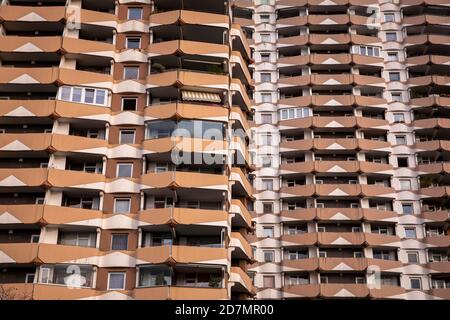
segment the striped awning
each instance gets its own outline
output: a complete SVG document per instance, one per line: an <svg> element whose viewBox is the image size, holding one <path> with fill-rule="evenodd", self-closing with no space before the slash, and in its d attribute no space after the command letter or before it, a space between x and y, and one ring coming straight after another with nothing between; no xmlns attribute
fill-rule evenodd
<svg viewBox="0 0 450 320"><path fill-rule="evenodd" d="M219 103L221 102L221 98L219 94L213 93L202 92L192 91L188 91L182 90L182 99L186 101L195 101L212 102Z"/></svg>

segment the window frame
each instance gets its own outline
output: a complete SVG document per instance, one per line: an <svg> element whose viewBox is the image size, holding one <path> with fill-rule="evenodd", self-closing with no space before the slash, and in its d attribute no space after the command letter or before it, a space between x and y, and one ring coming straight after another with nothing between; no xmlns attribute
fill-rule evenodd
<svg viewBox="0 0 450 320"><path fill-rule="evenodd" d="M125 290L126 286L126 272L114 271L112 272L108 272L107 286L107 290ZM123 284L122 288L112 288L110 287L111 283L111 275L113 275L114 274L119 274L123 275Z"/></svg>

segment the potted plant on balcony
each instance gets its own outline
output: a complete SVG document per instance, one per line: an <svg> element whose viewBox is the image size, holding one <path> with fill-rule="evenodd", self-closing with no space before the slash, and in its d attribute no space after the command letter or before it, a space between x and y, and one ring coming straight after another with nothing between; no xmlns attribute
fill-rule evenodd
<svg viewBox="0 0 450 320"><path fill-rule="evenodd" d="M221 282L221 278L216 276L211 276L209 280L209 287L212 288L219 288Z"/></svg>

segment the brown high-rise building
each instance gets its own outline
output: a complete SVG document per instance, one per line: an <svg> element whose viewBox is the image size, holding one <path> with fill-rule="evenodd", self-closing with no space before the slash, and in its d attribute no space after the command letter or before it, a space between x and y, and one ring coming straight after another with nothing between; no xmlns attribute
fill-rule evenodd
<svg viewBox="0 0 450 320"><path fill-rule="evenodd" d="M450 196L450 0L135 0L40 0L0 0L0 299L306 299L329 298L364 299L450 299Z"/></svg>

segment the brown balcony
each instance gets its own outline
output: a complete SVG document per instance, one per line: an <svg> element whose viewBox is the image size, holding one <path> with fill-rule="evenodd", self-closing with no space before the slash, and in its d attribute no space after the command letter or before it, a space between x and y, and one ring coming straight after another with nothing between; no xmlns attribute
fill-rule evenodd
<svg viewBox="0 0 450 320"><path fill-rule="evenodd" d="M311 14L312 15L308 15L308 23L311 25L345 25L349 23L350 19L349 15L345 14L322 15L317 15Z"/></svg>
<svg viewBox="0 0 450 320"><path fill-rule="evenodd" d="M319 296L320 292L320 286L317 284L305 284L301 285L285 285L282 289L282 294L283 298L287 299L292 298L315 298Z"/></svg>
<svg viewBox="0 0 450 320"><path fill-rule="evenodd" d="M399 237L395 235L388 235L372 233L366 233L364 234L365 238L365 241L368 246L377 247L377 246L392 247L399 247L401 246Z"/></svg>
<svg viewBox="0 0 450 320"><path fill-rule="evenodd" d="M231 171L230 180L233 186L235 185L244 192L245 192L246 196L251 197L253 196L253 187L250 182L243 170L239 167L232 167Z"/></svg>
<svg viewBox="0 0 450 320"><path fill-rule="evenodd" d="M231 232L231 237L229 245L232 249L232 251L236 252L239 256L245 257L248 260L253 260L253 251L248 241L241 233L237 232Z"/></svg>
<svg viewBox="0 0 450 320"><path fill-rule="evenodd" d="M318 241L318 233L314 233L308 232L310 233L306 233L291 235L282 235L280 241L281 239L281 246L283 247L296 246L310 246L315 245Z"/></svg>
<svg viewBox="0 0 450 320"><path fill-rule="evenodd" d="M169 152L173 150L177 150L189 153L191 152L202 153L204 152L209 153L214 152L217 154L225 154L228 147L227 141L221 140L214 140L194 138L187 137L183 137L171 136L173 137L158 138L156 139L144 140L143 143L144 154L164 153Z"/></svg>
<svg viewBox="0 0 450 320"><path fill-rule="evenodd" d="M151 74L147 76L147 82L151 87L178 86L178 85L194 87L204 87L220 89L228 89L228 76L224 75L216 74L205 73L193 71L185 70L173 70L161 73Z"/></svg>
<svg viewBox="0 0 450 320"><path fill-rule="evenodd" d="M250 295L255 295L255 289L252 282L251 278L239 267L233 267L233 265L230 269L230 277L229 282L233 282L234 284L231 289L232 291L234 290L237 292L245 292Z"/></svg>
<svg viewBox="0 0 450 320"><path fill-rule="evenodd" d="M281 187L280 190L280 197L284 198L295 197L310 197L314 195L315 193L315 186L313 185L296 185L298 186L286 187Z"/></svg>
<svg viewBox="0 0 450 320"><path fill-rule="evenodd" d="M96 139L84 137L67 135L53 134L51 137L51 148L54 150L64 152L71 152L88 153L106 155L107 151L108 143L106 140Z"/></svg>
<svg viewBox="0 0 450 320"><path fill-rule="evenodd" d="M284 18L278 19L276 22L277 28L282 28L292 26L297 26L306 25L308 22L308 17L306 16L293 16L295 17Z"/></svg>
<svg viewBox="0 0 450 320"><path fill-rule="evenodd" d="M75 290L72 288L63 285L43 284L34 284L33 297L34 300L60 300L62 296L66 300L90 299L94 299L98 296L107 293L91 288L78 288Z"/></svg>
<svg viewBox="0 0 450 320"><path fill-rule="evenodd" d="M313 271L318 270L319 266L319 259L317 258L307 258L303 259L289 260L286 259L281 262L282 269L284 272L295 271L306 271L310 272Z"/></svg>
<svg viewBox="0 0 450 320"><path fill-rule="evenodd" d="M439 262L430 262L424 265L424 267L430 270L431 270L432 273L450 273L450 261L441 261Z"/></svg>
<svg viewBox="0 0 450 320"><path fill-rule="evenodd" d="M411 16L404 17L402 21L403 25L407 26L412 25L425 25L423 24L432 25L448 25L448 17L442 16L432 15L427 14L423 15Z"/></svg>
<svg viewBox="0 0 450 320"><path fill-rule="evenodd" d="M420 189L420 193L422 196L426 196L436 198L446 197L449 196L450 192L450 187L448 186L431 186L433 187L422 188Z"/></svg>
<svg viewBox="0 0 450 320"><path fill-rule="evenodd" d="M31 133L17 134L0 134L0 146L2 151L44 151L50 148L52 139L52 134L36 133Z"/></svg>
<svg viewBox="0 0 450 320"><path fill-rule="evenodd" d="M40 243L39 246L38 256L39 260L43 263L51 264L56 263L73 263L86 264L86 261L90 261L89 265L90 264L97 264L100 257L100 253L98 248L75 246L56 244Z"/></svg>
<svg viewBox="0 0 450 320"><path fill-rule="evenodd" d="M178 23L198 25L203 25L216 27L220 27L228 29L230 21L228 16L219 14L210 13L194 11L182 10L173 10L175 11L170 11L158 13L154 13L150 15L150 27L165 25L178 24Z"/></svg>
<svg viewBox="0 0 450 320"><path fill-rule="evenodd" d="M344 297L351 298L367 298L369 295L369 290L366 284L357 284L339 283L320 284L320 293L321 297L326 298L340 298Z"/></svg>
<svg viewBox="0 0 450 320"><path fill-rule="evenodd" d="M136 249L136 254L137 264L142 264L155 263L153 264L173 262L174 263L189 263L210 264L227 265L227 249L225 248L204 247L194 246L169 245L167 246L141 247Z"/></svg>
<svg viewBox="0 0 450 320"><path fill-rule="evenodd" d="M411 78L410 77L408 81L410 85L415 86L429 86L433 85L444 86L448 86L450 83L450 77L444 76L430 75L426 75L428 76L423 76Z"/></svg>
<svg viewBox="0 0 450 320"><path fill-rule="evenodd" d="M236 216L232 219L235 220L240 225L244 225L245 227L250 228L252 227L252 218L251 214L247 208L245 206L241 200L237 199L233 199L232 198L231 203L230 213L234 214Z"/></svg>
<svg viewBox="0 0 450 320"><path fill-rule="evenodd" d="M165 188L196 188L209 189L207 188L226 190L228 189L228 177L225 175L203 173L191 172L183 172L171 171L173 172L153 173L149 173L142 175L141 183L142 185L142 189Z"/></svg>
<svg viewBox="0 0 450 320"><path fill-rule="evenodd" d="M43 52L48 53L57 53L61 49L62 45L62 38L57 36L30 37L22 36L0 36L0 51L3 52L19 53L28 52L36 52L34 49L32 50L27 49L27 46L31 45L38 48ZM0 12L3 10L0 8Z"/></svg>
<svg viewBox="0 0 450 320"><path fill-rule="evenodd" d="M318 240L319 244L324 245L355 245L359 246L363 245L365 241L363 233L359 232L318 232Z"/></svg>
<svg viewBox="0 0 450 320"><path fill-rule="evenodd" d="M48 185L52 187L63 188L73 188L92 189L96 189L100 190L104 189L104 185L106 181L105 175L100 174L88 173L80 171L66 170L52 169L48 169L48 174L47 181Z"/></svg>
<svg viewBox="0 0 450 320"><path fill-rule="evenodd" d="M21 187L25 186L30 187L46 187L50 185L47 180L48 174L47 169L37 168L15 168L12 171L10 167L6 169L0 169L0 181L2 181L2 186L7 187Z"/></svg>
<svg viewBox="0 0 450 320"><path fill-rule="evenodd" d="M420 141L416 142L414 146L415 148L418 152L425 151L437 151L441 150L446 151L450 151L450 141L444 140L432 140L430 141Z"/></svg>
<svg viewBox="0 0 450 320"><path fill-rule="evenodd" d="M420 174L431 174L450 173L450 163L432 163L428 164L420 164L416 167L416 171Z"/></svg>
<svg viewBox="0 0 450 320"><path fill-rule="evenodd" d="M425 129L429 129L440 128L449 129L450 127L450 119L444 118L431 118L429 119L422 119L416 120L414 121L414 125L416 130Z"/></svg>
<svg viewBox="0 0 450 320"><path fill-rule="evenodd" d="M433 289L428 291L427 293L433 296L446 300L450 300L450 288L436 288L438 289Z"/></svg>
<svg viewBox="0 0 450 320"><path fill-rule="evenodd" d="M450 211L448 210L442 210L438 211L428 212L424 212L419 216L427 222L441 222L450 221Z"/></svg>
<svg viewBox="0 0 450 320"><path fill-rule="evenodd" d="M405 288L399 286L395 286L381 285L380 288L374 289L369 289L371 299L399 299L400 296L406 294L406 289L403 289Z"/></svg>
<svg viewBox="0 0 450 320"><path fill-rule="evenodd" d="M117 24L117 17L115 14L91 10L81 9L80 12L80 20L82 24L90 24L105 27L116 28ZM71 13L67 11L67 19L71 19Z"/></svg>
<svg viewBox="0 0 450 320"><path fill-rule="evenodd" d="M151 56L172 55L181 52L187 55L204 55L208 56L212 55L216 56L218 55L224 58L228 58L229 54L229 50L228 46L222 44L218 44L202 42L191 41L185 40L173 40L171 41L166 41L157 43L153 43L148 46L148 51Z"/></svg>
<svg viewBox="0 0 450 320"><path fill-rule="evenodd" d="M34 263L39 261L38 254L38 244L34 243L0 243L0 252L2 253L0 263L22 263L27 264Z"/></svg>
<svg viewBox="0 0 450 320"><path fill-rule="evenodd" d="M422 55L420 56L410 57L406 59L406 62L407 66L426 65L430 64L439 65L446 65L450 63L450 57L446 56L434 55Z"/></svg>
<svg viewBox="0 0 450 320"><path fill-rule="evenodd" d="M448 235L444 235L446 236L429 236L424 238L423 241L424 243L433 247L446 248L450 247L450 236Z"/></svg>
<svg viewBox="0 0 450 320"><path fill-rule="evenodd" d="M347 258L345 257L333 258L319 258L319 269L322 271L339 271L343 270L354 271L365 271L367 268L367 260L364 258Z"/></svg>
<svg viewBox="0 0 450 320"><path fill-rule="evenodd" d="M62 22L65 18L66 13L66 9L64 6L52 7L50 11L48 7L28 6L18 6L4 5L0 7L0 20L5 21L12 21L35 22L35 16L39 16L39 21L52 22Z"/></svg>
<svg viewBox="0 0 450 320"><path fill-rule="evenodd" d="M182 300L187 298L185 297L189 297L189 300L224 300L229 298L226 288L202 288L188 287L166 286L157 287L143 288L137 288L133 290L133 298L140 300Z"/></svg>
<svg viewBox="0 0 450 320"><path fill-rule="evenodd" d="M407 36L404 41L405 47L416 45L427 44L436 44L449 43L450 41L450 36L444 35L433 35L421 34L419 35L415 35Z"/></svg>
<svg viewBox="0 0 450 320"><path fill-rule="evenodd" d="M138 220L144 225L155 225L174 224L172 223L183 225L214 225L216 226L220 224L227 225L228 216L227 212L220 210L192 209L190 208L163 208L159 209L149 209L138 212Z"/></svg>
<svg viewBox="0 0 450 320"><path fill-rule="evenodd" d="M281 213L281 219L283 222L296 221L307 221L314 220L317 216L315 208L306 208L308 209L287 210L282 210Z"/></svg>
<svg viewBox="0 0 450 320"><path fill-rule="evenodd" d="M206 105L200 104L195 104L179 102L156 105L145 108L144 116L149 120L160 119L182 118L183 119L203 119L207 120L212 118L226 122L228 119L228 109L221 106Z"/></svg>
<svg viewBox="0 0 450 320"><path fill-rule="evenodd" d="M18 117L23 116L23 111L30 113L34 116L39 117L49 117L54 115L55 111L56 101L48 100L2 100L2 108L0 112L0 116Z"/></svg>

